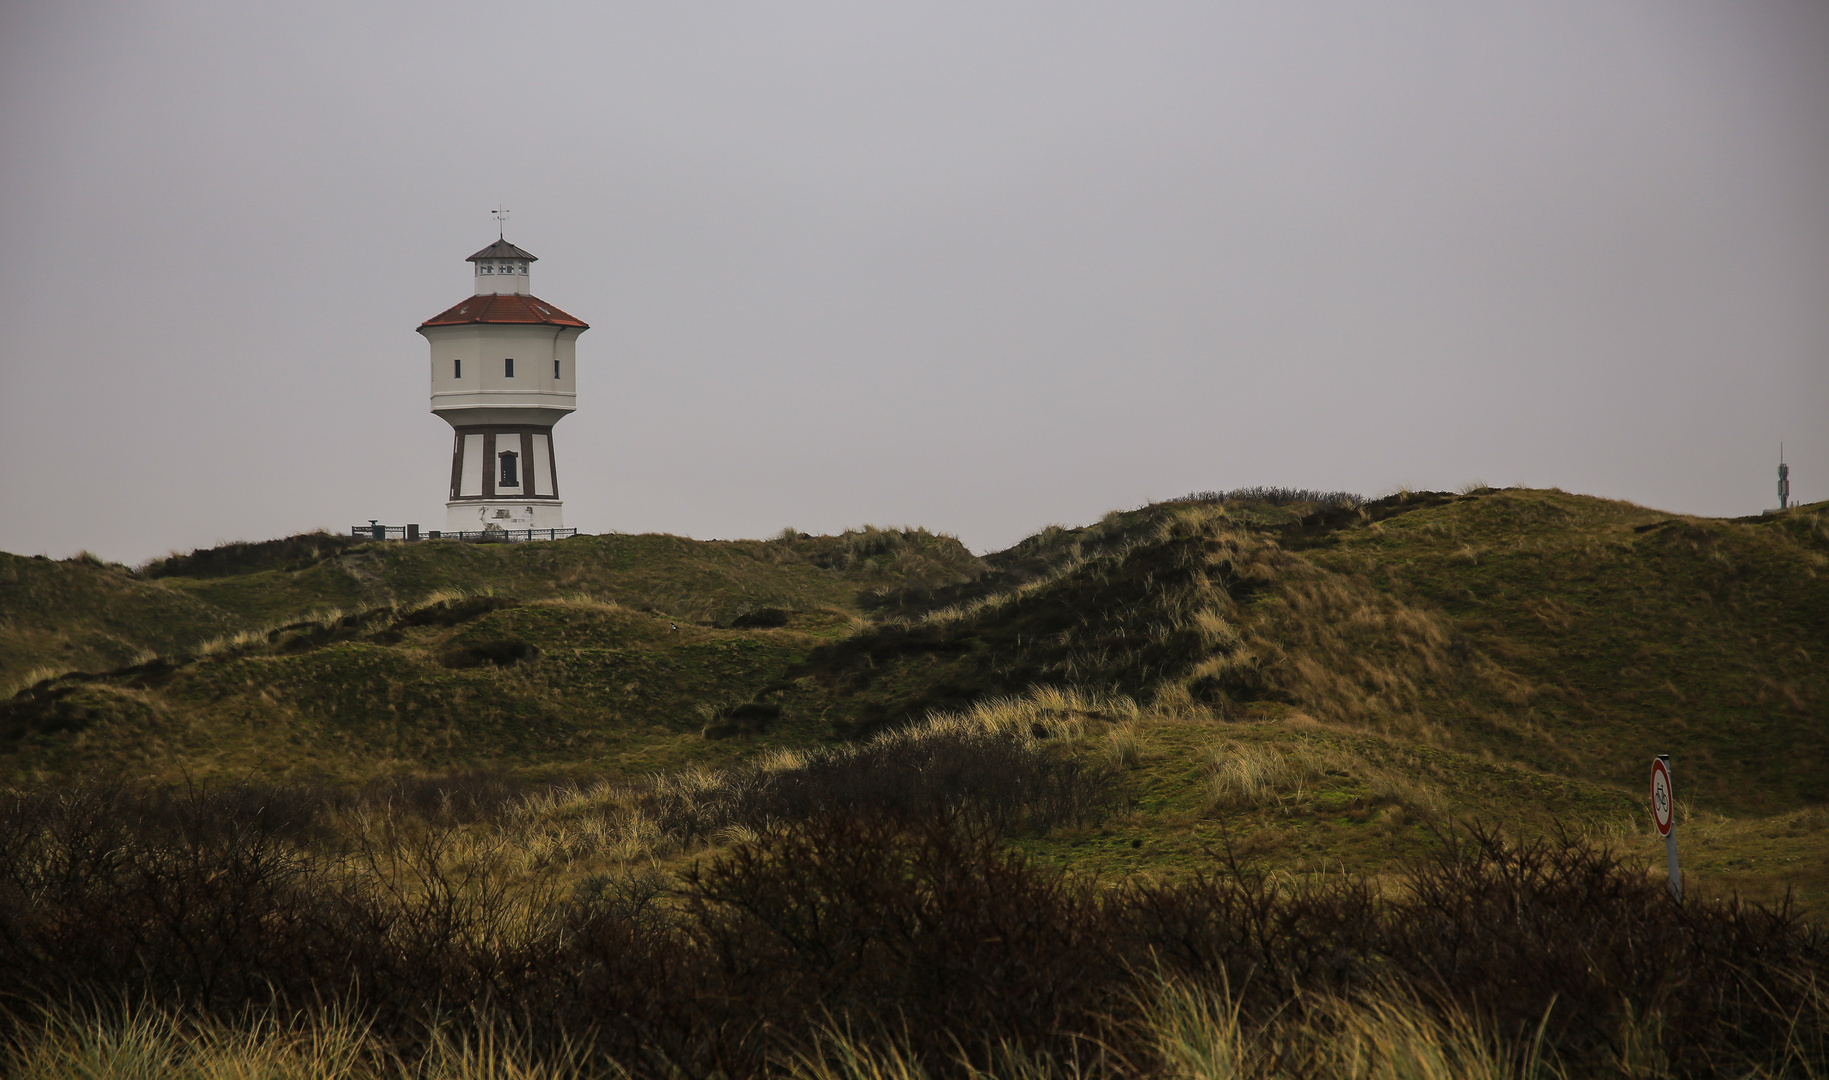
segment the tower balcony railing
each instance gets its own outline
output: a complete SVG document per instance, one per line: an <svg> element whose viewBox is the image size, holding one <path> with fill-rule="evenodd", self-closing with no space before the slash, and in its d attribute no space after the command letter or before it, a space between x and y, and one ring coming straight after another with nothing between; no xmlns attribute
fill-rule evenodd
<svg viewBox="0 0 1829 1080"><path fill-rule="evenodd" d="M520 542L563 539L579 535L577 528L519 529L492 528L472 531L422 530L419 525L390 526L372 520L369 524L352 526L350 532L351 537L373 540L396 540L410 542L425 540L451 540L467 542Z"/></svg>

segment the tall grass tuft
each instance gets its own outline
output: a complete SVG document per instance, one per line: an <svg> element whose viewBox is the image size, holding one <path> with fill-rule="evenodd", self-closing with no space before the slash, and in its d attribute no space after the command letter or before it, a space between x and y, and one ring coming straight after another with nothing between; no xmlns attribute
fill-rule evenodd
<svg viewBox="0 0 1829 1080"><path fill-rule="evenodd" d="M1155 993L1143 1005L1141 1021L1165 1074L1178 1080L1245 1080L1263 1075L1269 1065L1260 1038L1246 1027L1241 1017L1241 1005L1223 979L1216 987L1163 978Z"/></svg>
<svg viewBox="0 0 1829 1080"><path fill-rule="evenodd" d="M1310 1035L1315 1040L1320 1073L1345 1080L1533 1080L1549 1074L1541 1055L1544 1024L1520 1042L1509 1046L1479 1024L1462 1006L1430 1009L1398 987L1386 987L1348 999L1334 998L1313 1011L1318 1019L1311 1022Z"/></svg>
<svg viewBox="0 0 1829 1080"><path fill-rule="evenodd" d="M322 1016L299 1015L286 1024L269 1013L256 1013L230 1022L142 1005L112 1012L47 1011L0 1053L0 1072L14 1080L557 1080L578 1076L626 1076L611 1062L588 1063L575 1047L563 1046L543 1058L530 1054L518 1039L491 1028L462 1033L435 1025L417 1053L378 1037L368 1026L332 1012Z"/></svg>
<svg viewBox="0 0 1829 1080"><path fill-rule="evenodd" d="M405 1073L363 1025L334 1016L296 1026L280 1025L268 1015L238 1025L139 1005L117 1012L45 1011L30 1028L19 1033L3 1053L4 1074L16 1080L260 1080L377 1080ZM446 1071L440 1075L481 1076Z"/></svg>

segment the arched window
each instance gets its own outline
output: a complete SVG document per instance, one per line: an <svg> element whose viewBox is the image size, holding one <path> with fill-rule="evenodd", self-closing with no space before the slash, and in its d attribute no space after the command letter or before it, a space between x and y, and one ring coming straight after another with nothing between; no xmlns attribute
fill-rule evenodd
<svg viewBox="0 0 1829 1080"><path fill-rule="evenodd" d="M518 454L511 451L505 451L499 454L500 468L498 486L505 487L517 487L520 483L518 476Z"/></svg>

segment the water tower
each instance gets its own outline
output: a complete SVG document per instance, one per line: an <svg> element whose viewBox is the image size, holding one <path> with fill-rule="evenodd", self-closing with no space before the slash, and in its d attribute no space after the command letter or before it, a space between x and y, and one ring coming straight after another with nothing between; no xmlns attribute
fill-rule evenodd
<svg viewBox="0 0 1829 1080"><path fill-rule="evenodd" d="M467 258L474 267L474 295L417 327L431 345L431 411L453 426L454 444L445 529L451 532L563 528L553 425L576 408L575 342L588 325L531 294L529 283L533 255L502 239Z"/></svg>

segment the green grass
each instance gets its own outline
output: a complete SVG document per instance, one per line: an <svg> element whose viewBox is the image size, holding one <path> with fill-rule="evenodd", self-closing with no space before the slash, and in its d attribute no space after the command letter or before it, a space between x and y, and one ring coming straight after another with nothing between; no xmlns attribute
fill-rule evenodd
<svg viewBox="0 0 1829 1080"><path fill-rule="evenodd" d="M641 770L726 758L731 747L699 738L704 706L744 701L783 679L841 619L812 612L777 630L729 630L691 625L597 601L546 600L497 608L450 625L406 626L386 615L296 652L292 635L230 647L152 675L133 670L80 680L46 694L32 709L15 708L15 721L30 732L13 752L17 771L40 775L102 768L157 775L237 776L252 771L283 778L355 779L378 774L488 766L557 774L618 772L633 757ZM535 651L520 663L449 666L477 647L486 652L506 641ZM783 729L805 719L788 713Z"/></svg>
<svg viewBox="0 0 1829 1080"><path fill-rule="evenodd" d="M1039 859L1109 879L1176 880L1214 871L1233 857L1249 867L1299 875L1388 874L1436 849L1444 832L1475 820L1525 836L1564 828L1643 863L1647 873L1663 876L1664 850L1641 795L1628 785L1599 784L1500 760L1317 724L1285 708L1271 707L1235 721L1144 711L1138 719L1114 725L1135 746L1133 762L1123 770L1128 810L1098 824L1021 838L1015 843ZM1683 807L1677 829L1688 887L1699 896L1741 895L1773 904L1787 895L1803 910L1829 914L1829 810L1814 806L1766 816L1700 813ZM1230 762L1260 755L1285 763L1256 788L1223 792L1218 781ZM1088 738L1079 752L1107 756L1110 736Z"/></svg>
<svg viewBox="0 0 1829 1080"><path fill-rule="evenodd" d="M9 693L47 674L76 670L101 671L128 664L145 655L176 652L213 637L241 628L239 616L161 584L136 578L129 570L82 558L59 561L0 553L0 693Z"/></svg>
<svg viewBox="0 0 1829 1080"><path fill-rule="evenodd" d="M1307 552L1312 562L1342 575L1361 575L1386 595L1442 612L1469 645L1515 677L1514 701L1473 700L1469 711L1503 715L1509 728L1532 733L1505 748L1521 760L1592 779L1623 780L1660 751L1674 754L1686 791L1714 806L1763 812L1829 799L1825 711L1829 696L1829 518L1821 506L1740 522L1673 517L1626 504L1549 492L1494 492L1335 535L1325 547Z"/></svg>
<svg viewBox="0 0 1829 1080"><path fill-rule="evenodd" d="M1002 575L995 591L951 590L940 611L904 604L898 617L824 651L814 666L841 712L868 726L1042 684L1080 686L1235 710L1259 701L1293 705L1322 720L1511 761L1589 782L1636 787L1654 753L1673 753L1685 794L1700 806L1735 812L1772 813L1829 799L1829 666L1819 662L1829 645L1829 529L1821 506L1748 522L1677 521L1642 508L1556 492L1503 492L1390 501L1332 528L1255 526L1250 512L1210 506L1156 506L1078 532L1039 537L1028 552L986 558Z"/></svg>
<svg viewBox="0 0 1829 1080"><path fill-rule="evenodd" d="M1112 875L1193 873L1225 847L1303 874L1347 867L1375 872L1432 844L1431 830L1468 815L1541 830L1559 823L1648 849L1640 807L1649 757L1670 752L1695 840L1686 865L1714 886L1775 898L1790 883L1819 905L1827 887L1821 807L1829 798L1829 519L1824 504L1738 521L1689 518L1556 490L1405 494L1358 507L1183 501L1112 514L1082 529L1052 526L1006 551L975 558L953 539L921 531L864 529L837 536L703 542L658 535L614 535L535 544L345 543L307 537L172 558L139 574L91 560L0 559L0 670L16 687L60 671L83 671L0 703L0 768L17 779L108 772L159 778L257 775L351 783L377 776L491 768L529 776L633 779L843 740L1046 685L1123 696L1143 705L1144 721L1111 720L1072 751L1121 764L1131 808L1101 825L1020 840L1037 855ZM1216 794L1215 754L1286 758L1249 796ZM708 722L746 701L780 710L773 724L733 738L706 737ZM780 628L733 629L735 617L762 607L792 612ZM513 662L474 661L508 648Z"/></svg>
<svg viewBox="0 0 1829 1080"><path fill-rule="evenodd" d="M208 558L206 552L160 560L139 573L86 557L58 561L0 554L0 691L11 692L50 672L108 670L145 656L191 652L216 637L304 620L330 611L339 613L413 604L441 590L487 591L524 600L582 595L691 622L724 622L754 607L855 611L874 590L943 585L976 576L984 566L951 536L867 527L836 536L705 542L664 535L605 535L534 544L348 543L346 538L299 537L264 545L227 545L235 558ZM192 578L180 572L198 565L208 572Z"/></svg>
<svg viewBox="0 0 1829 1080"><path fill-rule="evenodd" d="M172 588L255 622L283 622L326 607L358 608L410 602L445 587L486 588L525 599L580 593L693 621L723 621L752 606L800 608L852 607L860 591L876 585L953 580L977 571L979 563L952 537L868 529L835 537L757 541L699 541L664 535L604 535L528 544L378 543L360 545L298 571L266 570L244 575L201 578L168 577L159 579Z"/></svg>

